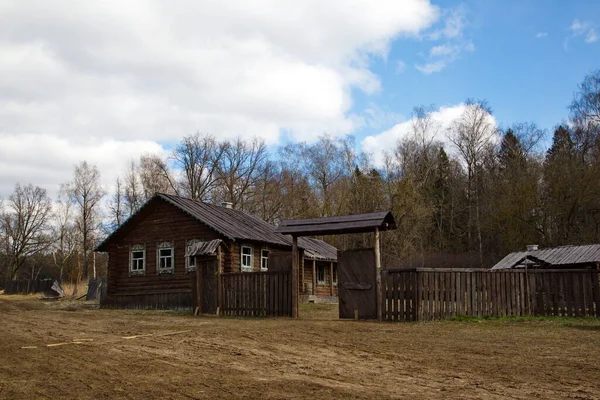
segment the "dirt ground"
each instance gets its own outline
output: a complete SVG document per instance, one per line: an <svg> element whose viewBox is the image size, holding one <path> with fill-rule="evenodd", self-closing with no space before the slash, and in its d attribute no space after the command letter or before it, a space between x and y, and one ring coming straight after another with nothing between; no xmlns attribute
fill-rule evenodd
<svg viewBox="0 0 600 400"><path fill-rule="evenodd" d="M420 323L382 323L326 320L336 314L335 305L302 305L303 320L194 317L180 313L143 311L99 310L92 304L71 301L43 302L34 297L0 295L0 399L61 398L91 399L186 398L199 399L222 398L281 398L304 399L326 398L481 399L528 398L555 399L561 398L600 399L600 320L540 321L484 321Z"/></svg>

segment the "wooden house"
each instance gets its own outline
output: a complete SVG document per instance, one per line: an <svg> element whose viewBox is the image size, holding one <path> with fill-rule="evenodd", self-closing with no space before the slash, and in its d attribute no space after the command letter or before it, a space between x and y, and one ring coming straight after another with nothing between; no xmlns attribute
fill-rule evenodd
<svg viewBox="0 0 600 400"><path fill-rule="evenodd" d="M111 304L126 308L132 304L151 304L155 308L190 308L192 304L192 279L197 265L207 253L217 257L222 273L268 271L274 256L288 254L290 264L292 237L276 233L274 226L254 216L226 205L218 206L173 195L157 194L149 200L133 215L99 245L95 251L108 252L107 299ZM301 270L299 284L300 293L309 296L337 296L337 248L317 239L304 238L299 242Z"/></svg>

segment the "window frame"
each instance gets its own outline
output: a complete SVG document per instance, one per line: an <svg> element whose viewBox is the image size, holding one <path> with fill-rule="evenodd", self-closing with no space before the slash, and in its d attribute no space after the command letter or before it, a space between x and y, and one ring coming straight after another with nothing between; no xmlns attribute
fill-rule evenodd
<svg viewBox="0 0 600 400"><path fill-rule="evenodd" d="M327 283L327 271L325 270L325 266L321 264L322 265L317 265L316 271L317 273L317 285L326 285ZM323 280L319 279L320 277L321 272L322 270L323 278Z"/></svg>
<svg viewBox="0 0 600 400"><path fill-rule="evenodd" d="M260 258L261 256L260 261L261 261L260 266L260 270L263 271L268 271L268 259L270 251L267 247L264 247L261 249ZM264 254L266 251L266 256L264 256ZM264 264L263 263L264 260Z"/></svg>
<svg viewBox="0 0 600 400"><path fill-rule="evenodd" d="M196 269L196 258L191 256L188 256L187 254L191 246L204 240L200 239L191 239L186 242L186 251L185 255L186 271L188 272L195 271ZM193 265L189 262L193 259L194 260L194 264Z"/></svg>
<svg viewBox="0 0 600 400"><path fill-rule="evenodd" d="M140 275L145 275L146 271L146 246L142 244L137 244L139 245L134 245L130 246L129 251L129 276ZM142 265L142 269L133 269L133 264L134 260L139 261L141 258L134 258L133 255L134 252L142 252L142 259L141 257Z"/></svg>
<svg viewBox="0 0 600 400"><path fill-rule="evenodd" d="M175 263L175 249L174 242L164 241L166 242L161 242L157 244L157 259L156 266L157 274L170 274L174 273ZM166 259L171 258L171 266L169 267L161 268L161 259ZM161 256L160 252L167 249L171 250L171 256Z"/></svg>
<svg viewBox="0 0 600 400"><path fill-rule="evenodd" d="M240 271L243 272L251 272L254 270L253 259L254 254L253 253L253 246L249 245L241 245L240 250ZM244 266L244 256L249 256L250 258L250 262L249 266ZM244 249L250 249L250 254L244 254Z"/></svg>

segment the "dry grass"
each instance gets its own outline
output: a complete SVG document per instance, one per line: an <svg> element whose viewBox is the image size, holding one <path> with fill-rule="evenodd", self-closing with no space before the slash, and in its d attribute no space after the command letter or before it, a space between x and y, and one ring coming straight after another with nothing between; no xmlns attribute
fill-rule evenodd
<svg viewBox="0 0 600 400"><path fill-rule="evenodd" d="M39 398L192 398L197 399L232 398L312 399L319 398L370 399L374 398L443 399L567 398L600 399L600 320L494 320L421 323L384 323L325 320L336 313L337 304L302 305L302 320L258 318L218 318L196 317L170 312L89 309L93 304L72 301L42 302L28 296L0 296L0 314L4 317L0 339L0 398L22 399ZM79 344L73 344L73 339L89 339ZM69 343L56 347L45 347L56 343Z"/></svg>
<svg viewBox="0 0 600 400"><path fill-rule="evenodd" d="M73 291L75 287L77 288L77 292L76 297L82 296L83 295L87 293L88 283L85 281L80 281L76 283L74 283L70 281L66 281L60 284L66 296L73 296Z"/></svg>

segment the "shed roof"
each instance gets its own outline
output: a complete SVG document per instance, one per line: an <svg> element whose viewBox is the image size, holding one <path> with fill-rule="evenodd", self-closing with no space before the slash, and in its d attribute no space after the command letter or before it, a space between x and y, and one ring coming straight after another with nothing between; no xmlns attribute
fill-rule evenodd
<svg viewBox="0 0 600 400"><path fill-rule="evenodd" d="M396 225L393 215L389 212L377 212L373 213L361 214L335 217L330 217L310 219L290 220L283 221L276 231L280 233L289 234L294 236L315 235L321 235L370 232L377 228L381 231L396 229Z"/></svg>
<svg viewBox="0 0 600 400"><path fill-rule="evenodd" d="M190 215L225 237L235 241L252 241L282 246L291 247L293 238L276 232L274 226L246 212L206 203L178 196L165 194L156 194L143 205L140 209L113 232L97 247L96 251L107 251L107 245L121 229L130 223L132 219L151 203L155 201L165 201ZM304 238L297 243L307 254L313 254L309 257L326 260L337 260L337 249L321 240Z"/></svg>
<svg viewBox="0 0 600 400"><path fill-rule="evenodd" d="M533 264L538 266L545 267L567 265L586 264L600 262L600 244L594 244L590 245L570 246L563 246L532 251L522 251L509 254L492 267L492 269L504 269L523 268L527 265Z"/></svg>
<svg viewBox="0 0 600 400"><path fill-rule="evenodd" d="M217 251L218 246L223 242L219 239L209 241L200 241L195 243L190 247L186 253L186 256L196 256L215 255Z"/></svg>

